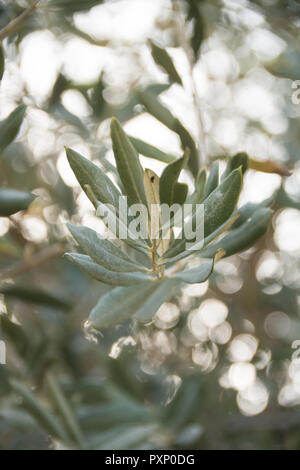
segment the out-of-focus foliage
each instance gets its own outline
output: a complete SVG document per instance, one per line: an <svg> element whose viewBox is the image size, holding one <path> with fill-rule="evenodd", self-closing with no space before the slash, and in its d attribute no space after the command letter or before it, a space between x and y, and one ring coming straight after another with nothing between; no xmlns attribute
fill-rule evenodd
<svg viewBox="0 0 300 470"><path fill-rule="evenodd" d="M0 217L0 345L6 348L6 364L0 364L0 447L4 449L82 448L103 449L213 449L299 449L299 365L291 356L298 351L300 337L299 302L300 257L299 128L300 104L296 80L300 80L299 57L299 1L243 1L92 0L43 0L14 28L10 22L24 13L33 1L0 1L0 27L3 35L0 50ZM103 230L94 210L72 175L63 148L71 147L97 165L122 192L125 185L114 168L108 122L114 115L121 123L139 154L142 165L162 175L167 163L175 162L187 146L190 150L189 162L175 182L180 193L188 185L187 201L206 198L231 169L233 154L245 168L244 151L249 157L239 204L240 215L224 238L209 245L207 256L213 256L220 244L230 255L239 238L241 253L219 260L208 282L183 285L180 293L172 284L166 286L171 296L160 306L158 292L157 311L151 324L143 325L135 319L138 286L125 287L134 293L126 305L134 317L100 333L82 326L96 302L106 303L112 287L92 280L61 255L75 248L66 223ZM240 238L242 223L250 230L261 230L270 204L274 212L267 234L252 248ZM142 314L149 319L149 305L144 301ZM119 309L122 314L122 295L117 293ZM134 260L143 265L141 252ZM128 253L129 263L133 253L130 247Z"/></svg>

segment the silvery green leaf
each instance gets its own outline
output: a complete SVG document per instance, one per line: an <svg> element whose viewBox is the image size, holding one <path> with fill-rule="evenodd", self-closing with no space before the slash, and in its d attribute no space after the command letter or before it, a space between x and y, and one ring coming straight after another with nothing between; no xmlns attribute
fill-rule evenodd
<svg viewBox="0 0 300 470"><path fill-rule="evenodd" d="M157 282L157 286L155 290L150 297L147 298L142 306L134 315L137 320L142 323L147 323L151 321L154 315L159 308L163 304L161 303L167 302L178 293L178 290L180 286L180 282L178 280L166 278Z"/></svg>
<svg viewBox="0 0 300 470"><path fill-rule="evenodd" d="M92 258L86 255L75 253L66 253L65 256L79 266L82 270L95 279L106 284L117 286L129 286L136 285L140 283L151 280L151 276L145 273L139 272L127 272L129 273L111 271L95 263Z"/></svg>
<svg viewBox="0 0 300 470"><path fill-rule="evenodd" d="M160 281L149 281L138 286L126 287L118 287L103 295L91 312L88 319L88 325L92 328L98 329L111 327L121 323L131 317L142 308L147 300L157 288Z"/></svg>
<svg viewBox="0 0 300 470"><path fill-rule="evenodd" d="M261 208L250 218L243 224L239 227L233 230L218 242L208 246L204 250L199 252L199 257L213 257L218 249L222 248L225 252L225 256L230 256L234 254L247 249L251 246L266 232L271 218L272 212L269 208Z"/></svg>
<svg viewBox="0 0 300 470"><path fill-rule="evenodd" d="M124 427L125 426L119 426L114 428L103 435L98 444L96 448L98 450L104 450L108 449L115 450L123 450L136 449L138 445L146 441L152 436L157 434L158 430L158 424L137 424Z"/></svg>
<svg viewBox="0 0 300 470"><path fill-rule="evenodd" d="M234 229L239 227L240 226L245 222L257 211L262 208L267 207L272 205L272 204L275 200L277 196L277 190L275 193L268 198L259 203L253 203L249 202L244 205L237 210L239 214L238 218L230 228L230 229Z"/></svg>
<svg viewBox="0 0 300 470"><path fill-rule="evenodd" d="M187 160L188 156L187 153L185 156L173 162L166 166L166 167L162 173L160 179L160 188L159 186L160 194L160 200L162 204L164 203L170 206L175 202L174 198L175 186L178 180L180 174Z"/></svg>
<svg viewBox="0 0 300 470"><path fill-rule="evenodd" d="M62 389L59 383L53 373L49 371L46 375L45 380L48 390L50 398L55 408L60 415L61 419L73 440L76 442L80 449L85 449L85 440L83 434L75 416L73 410L64 394Z"/></svg>
<svg viewBox="0 0 300 470"><path fill-rule="evenodd" d="M181 141L182 149L184 150L189 149L190 153L189 166L192 172L196 173L198 169L198 156L197 152L196 145L192 137L188 131L175 116L171 113L169 109L164 106L159 98L152 93L149 89L139 90L138 94L140 102L144 105L147 111L166 126L173 131L179 135Z"/></svg>
<svg viewBox="0 0 300 470"><path fill-rule="evenodd" d="M173 278L178 279L187 283L201 283L206 281L211 274L213 270L214 265L214 261L215 260L211 259L210 260L203 262L200 266L190 269L181 271L177 273L173 276Z"/></svg>
<svg viewBox="0 0 300 470"><path fill-rule="evenodd" d="M36 196L33 194L25 192L7 188L3 189L0 189L0 217L7 217L14 214L19 211L27 209L30 204L35 198Z"/></svg>
<svg viewBox="0 0 300 470"><path fill-rule="evenodd" d="M204 237L207 237L224 224L230 217L237 203L242 185L242 174L241 169L236 169L226 178L222 182L203 202L204 208ZM170 258L175 256L184 251L187 241L192 242L192 240L187 240L184 235L184 233L182 233L180 238L174 241L165 254L165 258ZM196 219L193 225L195 229Z"/></svg>
<svg viewBox="0 0 300 470"><path fill-rule="evenodd" d="M167 51L163 48L159 46L154 42L150 40L150 43L152 56L157 65L158 65L163 68L166 73L167 73L169 77L171 82L176 82L182 86L182 82L180 77L174 65L173 61Z"/></svg>
<svg viewBox="0 0 300 470"><path fill-rule="evenodd" d="M109 240L100 236L97 232L87 227L75 226L71 224L67 224L69 229L75 239L85 252L88 255L97 263L107 269L113 271L122 272L145 271L147 269L131 258L113 243Z"/></svg>
<svg viewBox="0 0 300 470"><path fill-rule="evenodd" d="M205 188L204 199L205 199L210 195L213 190L215 190L219 183L219 164L218 162L214 162L211 167Z"/></svg>
<svg viewBox="0 0 300 470"><path fill-rule="evenodd" d="M121 195L119 191L113 183L108 177L100 168L77 152L67 147L66 152L69 163L82 189L87 193L90 199L87 189L89 186L96 199L105 204L110 204L117 208L119 204L119 199ZM96 201L92 200L94 206Z"/></svg>
<svg viewBox="0 0 300 470"><path fill-rule="evenodd" d="M179 261L189 256L192 256L198 253L202 252L203 249L216 238L220 236L224 232L232 227L239 217L239 213L235 213L232 217L219 227L216 230L206 237L204 239L199 247L199 242L196 241L189 249L184 251L173 257L165 259L162 258L160 263L168 265Z"/></svg>
<svg viewBox="0 0 300 470"><path fill-rule="evenodd" d="M222 179L226 178L232 171L240 167L241 167L242 173L244 174L248 167L249 163L248 155L244 152L241 152L234 155L234 156L229 159L225 170L222 176Z"/></svg>
<svg viewBox="0 0 300 470"><path fill-rule="evenodd" d="M9 116L0 122L0 153L2 153L5 148L14 140L18 133L24 118L26 107L24 104L21 104L9 114Z"/></svg>
<svg viewBox="0 0 300 470"><path fill-rule="evenodd" d="M135 137L129 136L129 138L131 142L135 148L138 153L147 157L161 161L166 163L170 163L178 159L177 158L177 157L171 154L164 152L150 144L143 141L142 140Z"/></svg>
<svg viewBox="0 0 300 470"><path fill-rule="evenodd" d="M111 136L113 145L113 149L117 167L122 183L131 203L137 203L146 204L146 200L143 179L143 170L139 160L139 157L137 152L118 121L114 117L111 122Z"/></svg>
<svg viewBox="0 0 300 470"><path fill-rule="evenodd" d="M28 387L24 385L19 381L15 379L11 379L10 383L12 388L15 392L22 397L25 406L35 418L36 420L47 433L56 437L64 442L68 443L70 441L68 435L57 418L40 402L32 391Z"/></svg>
<svg viewBox="0 0 300 470"><path fill-rule="evenodd" d="M204 36L204 25L202 16L200 10L199 1L195 0L188 0L187 7L188 19L193 21L193 29L191 39L191 43L195 58L197 59Z"/></svg>
<svg viewBox="0 0 300 470"><path fill-rule="evenodd" d="M189 204L198 204L202 202L204 195L206 179L206 171L204 168L199 171L195 183L195 189L192 195L187 199L186 203Z"/></svg>

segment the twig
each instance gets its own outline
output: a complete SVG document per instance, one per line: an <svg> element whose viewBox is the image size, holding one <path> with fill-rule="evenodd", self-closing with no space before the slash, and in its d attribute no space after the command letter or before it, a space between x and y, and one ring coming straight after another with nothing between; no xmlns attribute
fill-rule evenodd
<svg viewBox="0 0 300 470"><path fill-rule="evenodd" d="M22 261L0 273L0 280L9 278L13 278L35 268L51 259L59 256L63 254L64 250L63 246L59 244L55 244L55 245L48 247L44 250L34 255L27 261Z"/></svg>
<svg viewBox="0 0 300 470"><path fill-rule="evenodd" d="M2 29L0 31L0 41L1 41L8 36L14 33L25 19L34 11L36 7L39 2L39 0L37 0L20 15L16 18L12 20L9 24Z"/></svg>
<svg viewBox="0 0 300 470"><path fill-rule="evenodd" d="M201 112L201 105L194 78L193 73L194 64L193 55L190 43L189 38L186 32L186 26L184 20L184 16L180 2L180 0L173 0L174 10L176 14L176 21L178 29L178 36L182 47L186 55L188 62L191 81L192 90L192 94L198 125L199 136L198 137L198 145L199 165L201 168L201 164L205 165L207 162L207 157L205 137L204 124Z"/></svg>

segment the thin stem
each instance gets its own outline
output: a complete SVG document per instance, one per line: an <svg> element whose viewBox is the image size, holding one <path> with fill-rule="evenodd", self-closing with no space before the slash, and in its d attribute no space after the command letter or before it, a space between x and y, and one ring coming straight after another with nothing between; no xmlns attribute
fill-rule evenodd
<svg viewBox="0 0 300 470"><path fill-rule="evenodd" d="M39 2L39 0L37 0L20 15L16 18L12 20L9 24L2 29L0 31L0 41L1 41L8 36L14 33L25 19L34 11L36 7Z"/></svg>
<svg viewBox="0 0 300 470"><path fill-rule="evenodd" d="M186 31L186 27L184 19L184 15L181 4L180 0L173 0L174 10L176 14L176 22L178 31L178 35L181 45L181 46L185 53L188 62L189 68L190 77L192 89L192 95L196 116L198 126L198 140L197 144L198 150L199 166L207 164L206 139L203 120L201 110L201 105L194 77L193 70L195 65L193 52L191 47L189 38Z"/></svg>

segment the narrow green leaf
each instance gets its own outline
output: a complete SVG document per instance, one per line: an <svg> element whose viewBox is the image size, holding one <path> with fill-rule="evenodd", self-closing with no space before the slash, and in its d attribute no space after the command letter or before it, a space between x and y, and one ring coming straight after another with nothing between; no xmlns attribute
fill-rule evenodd
<svg viewBox="0 0 300 470"><path fill-rule="evenodd" d="M240 152L230 158L228 162L225 170L222 176L222 179L226 178L233 170L238 168L241 167L242 171L243 175L244 174L248 167L248 156L245 152Z"/></svg>
<svg viewBox="0 0 300 470"><path fill-rule="evenodd" d="M208 236L204 238L203 242L201 247L199 247L199 243L197 241L187 250L181 252L177 255L171 258L161 259L160 264L165 264L167 265L172 264L190 256L193 256L198 253L202 252L203 249L215 239L217 238L226 231L230 229L239 216L239 213L236 213L229 219Z"/></svg>
<svg viewBox="0 0 300 470"><path fill-rule="evenodd" d="M190 151L189 167L194 174L198 172L198 155L196 145L192 137L185 127L181 123L162 103L159 98L152 93L149 89L145 89L138 92L138 96L140 101L144 106L148 112L170 129L179 135L181 141L182 149L184 150L188 148Z"/></svg>
<svg viewBox="0 0 300 470"><path fill-rule="evenodd" d="M157 65L158 65L164 69L164 70L168 75L171 82L176 82L182 86L182 82L180 77L176 69L170 56L167 51L150 40L149 43L150 43L152 56Z"/></svg>
<svg viewBox="0 0 300 470"><path fill-rule="evenodd" d="M124 424L141 422L149 422L151 419L151 414L146 406L141 405L138 403L126 400L126 402L118 400L111 403L107 403L99 405L85 406L79 406L77 409L77 417L82 429L91 432L91 430L95 431L104 430L113 426Z"/></svg>
<svg viewBox="0 0 300 470"><path fill-rule="evenodd" d="M61 440L62 442L67 443L70 441L68 436L64 429L56 418L49 410L42 405L34 394L25 386L20 382L15 379L11 379L10 383L14 391L19 394L22 398L24 403L23 407L27 408L44 430L52 436L54 436Z"/></svg>
<svg viewBox="0 0 300 470"><path fill-rule="evenodd" d="M147 269L131 258L119 248L110 241L102 237L95 231L87 227L75 226L71 224L68 224L68 228L77 242L85 252L88 255L98 264L111 271L124 272L145 271Z"/></svg>
<svg viewBox="0 0 300 470"><path fill-rule="evenodd" d="M88 193L87 186L89 186L97 199L104 204L110 204L117 208L119 207L119 199L121 194L114 184L100 168L77 152L69 148L66 148L66 154L70 165L80 185L85 192Z"/></svg>
<svg viewBox="0 0 300 470"><path fill-rule="evenodd" d="M111 122L111 136L113 145L113 149L118 171L123 185L131 203L139 203L146 204L146 200L143 179L143 170L139 160L138 154L119 123L114 117Z"/></svg>
<svg viewBox="0 0 300 470"><path fill-rule="evenodd" d="M100 300L90 313L88 321L91 327L100 329L110 327L121 323L131 317L143 307L147 300L158 287L159 281L152 281L138 286L127 287L118 287L110 291L100 298Z"/></svg>
<svg viewBox="0 0 300 470"><path fill-rule="evenodd" d="M269 208L261 208L249 219L243 224L240 227L233 230L217 243L210 245L202 251L198 252L200 257L213 257L218 249L224 249L226 257L247 249L251 246L266 232L271 218L272 212Z"/></svg>
<svg viewBox="0 0 300 470"><path fill-rule="evenodd" d="M197 148L194 139L188 131L181 123L177 118L175 121L173 130L179 135L181 141L181 145L183 150L189 149L190 153L190 156L188 164L191 171L193 175L196 175L199 169L199 158Z"/></svg>
<svg viewBox="0 0 300 470"><path fill-rule="evenodd" d="M0 189L0 217L7 217L16 213L21 210L26 210L36 196L30 193L25 192L7 188L5 189Z"/></svg>
<svg viewBox="0 0 300 470"><path fill-rule="evenodd" d="M160 188L159 186L160 194L160 199L162 205L164 203L170 206L174 203L174 193L176 184L181 171L183 168L187 160L187 154L185 156L169 164L164 170L160 178Z"/></svg>
<svg viewBox="0 0 300 470"><path fill-rule="evenodd" d="M141 140L135 137L129 136L128 136L131 142L135 148L138 153L147 157L161 161L167 163L173 162L173 161L177 160L177 157L171 154L166 153L153 146L152 145Z"/></svg>
<svg viewBox="0 0 300 470"><path fill-rule="evenodd" d="M231 227L230 229L234 229L239 227L240 226L245 222L256 212L260 209L266 207L271 206L277 196L277 190L275 193L268 198L259 203L250 203L252 202L247 203L243 206L238 209L239 216L235 222Z"/></svg>
<svg viewBox="0 0 300 470"><path fill-rule="evenodd" d="M167 127L172 130L174 130L176 123L176 119L173 115L161 102L157 96L148 89L140 90L139 89L138 94L140 102L145 106L146 110Z"/></svg>
<svg viewBox="0 0 300 470"><path fill-rule="evenodd" d="M0 44L0 80L1 82L4 73L5 61L4 51L3 48L2 44Z"/></svg>
<svg viewBox="0 0 300 470"><path fill-rule="evenodd" d="M55 105L60 102L60 98L63 92L69 88L71 87L71 81L66 78L62 73L59 73L53 86L51 94L48 100L48 106L51 107Z"/></svg>
<svg viewBox="0 0 300 470"><path fill-rule="evenodd" d="M5 148L14 140L18 133L24 118L26 107L24 104L21 104L10 113L9 116L0 122L0 153L2 153Z"/></svg>
<svg viewBox="0 0 300 470"><path fill-rule="evenodd" d="M75 253L66 253L65 256L79 266L84 272L92 277L97 280L106 284L117 286L130 286L138 284L143 283L151 280L151 276L145 273L137 273L128 272L128 273L112 271L103 267L93 262L92 258L86 255Z"/></svg>
<svg viewBox="0 0 300 470"><path fill-rule="evenodd" d="M59 384L52 373L48 372L46 375L46 381L51 398L54 405L58 413L61 415L63 423L64 423L70 435L82 450L85 446L84 437L72 410L69 405L67 400L63 393Z"/></svg>
<svg viewBox="0 0 300 470"><path fill-rule="evenodd" d="M68 301L47 292L39 288L35 288L15 285L9 285L0 287L0 293L8 297L17 298L24 301L47 306L52 307L56 309L69 310L72 306Z"/></svg>
<svg viewBox="0 0 300 470"><path fill-rule="evenodd" d="M76 127L84 138L88 138L89 134L87 128L81 119L76 115L68 110L61 102L57 102L54 106L53 104L51 108L51 113L55 119L59 120L60 121L64 124L69 123L72 127Z"/></svg>
<svg viewBox="0 0 300 470"><path fill-rule="evenodd" d="M188 185L184 183L182 183L176 182L174 186L173 199L174 204L176 204L183 205L185 202L187 197L188 191Z"/></svg>
<svg viewBox="0 0 300 470"><path fill-rule="evenodd" d="M219 164L218 162L214 162L210 170L209 174L205 188L204 199L205 199L209 196L211 192L215 190L219 183Z"/></svg>
<svg viewBox="0 0 300 470"><path fill-rule="evenodd" d="M205 282L211 274L213 270L214 265L214 261L215 260L211 259L210 260L203 263L199 266L188 270L181 271L172 276L176 279L178 279L187 283L198 283Z"/></svg>
<svg viewBox="0 0 300 470"><path fill-rule="evenodd" d="M203 202L204 208L204 237L207 237L224 224L230 217L237 203L242 185L242 174L241 169L236 169L226 178L222 182ZM182 252L185 251L185 246L188 240L184 236L183 232L180 239L174 240L174 243L170 247L165 254L165 257L173 257ZM196 219L194 215L192 219ZM194 220L194 227L196 221ZM190 243L193 240L189 240Z"/></svg>
<svg viewBox="0 0 300 470"><path fill-rule="evenodd" d="M269 61L266 65L266 69L272 74L278 77L285 78L295 81L299 80L299 72L300 54L297 42L288 41L286 46L283 52L273 60L269 64Z"/></svg>
<svg viewBox="0 0 300 470"><path fill-rule="evenodd" d="M191 43L194 54L196 59L197 59L204 36L204 24L202 16L200 11L199 4L198 0L188 0L187 4L188 8L188 19L193 21L193 30L191 39Z"/></svg>
<svg viewBox="0 0 300 470"><path fill-rule="evenodd" d="M204 205L204 236L206 237L227 221L232 214L237 203L242 185L242 174L240 169L236 169L211 193L203 203Z"/></svg>
<svg viewBox="0 0 300 470"><path fill-rule="evenodd" d="M178 293L178 290L180 286L180 282L178 280L166 278L158 282L155 290L150 297L146 298L144 303L134 315L135 319L142 323L149 323L152 319L154 315L159 308L163 304L161 303L167 302Z"/></svg>
<svg viewBox="0 0 300 470"><path fill-rule="evenodd" d="M206 172L205 167L198 172L198 174L195 183L195 189L192 195L188 198L187 203L188 204L200 204L202 201L204 196L206 179Z"/></svg>
<svg viewBox="0 0 300 470"><path fill-rule="evenodd" d="M126 432L122 431L119 427L116 429L114 435L110 435L107 439L97 446L97 450L105 450L110 449L115 450L132 449L136 449L138 444L148 440L152 436L157 435L158 431L158 424L135 424L127 427Z"/></svg>

